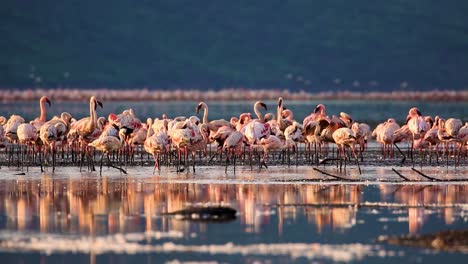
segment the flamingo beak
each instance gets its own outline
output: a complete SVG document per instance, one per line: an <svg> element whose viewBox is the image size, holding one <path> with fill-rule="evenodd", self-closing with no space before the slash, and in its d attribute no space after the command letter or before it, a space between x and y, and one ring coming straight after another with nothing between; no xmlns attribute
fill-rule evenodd
<svg viewBox="0 0 468 264"><path fill-rule="evenodd" d="M103 107L103 105L101 101L96 100L97 105L99 105L102 109Z"/></svg>
<svg viewBox="0 0 468 264"><path fill-rule="evenodd" d="M45 98L45 102L48 103L49 107L51 106L51 101L47 98Z"/></svg>
<svg viewBox="0 0 468 264"><path fill-rule="evenodd" d="M266 104L264 103L259 104L266 110L268 110Z"/></svg>
<svg viewBox="0 0 468 264"><path fill-rule="evenodd" d="M196 108L196 113L198 114L201 108L201 104L199 104Z"/></svg>

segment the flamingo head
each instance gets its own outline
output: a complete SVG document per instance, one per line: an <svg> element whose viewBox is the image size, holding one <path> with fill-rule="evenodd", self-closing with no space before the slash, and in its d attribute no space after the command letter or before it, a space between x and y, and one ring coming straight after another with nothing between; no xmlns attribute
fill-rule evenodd
<svg viewBox="0 0 468 264"><path fill-rule="evenodd" d="M422 115L420 111L417 107L414 107L410 109L408 113L408 116L414 117L415 116L420 116Z"/></svg>
<svg viewBox="0 0 468 264"><path fill-rule="evenodd" d="M197 115L200 111L200 109L206 104L203 102L201 102L197 105L196 110Z"/></svg>
<svg viewBox="0 0 468 264"><path fill-rule="evenodd" d="M40 100L40 102L41 104L46 103L50 106L49 107L51 106L51 102L46 96L42 96Z"/></svg>
<svg viewBox="0 0 468 264"><path fill-rule="evenodd" d="M102 109L103 107L103 106L102 102L97 100L95 96L92 96L90 100L94 105L94 109L96 110L98 104Z"/></svg>
<svg viewBox="0 0 468 264"><path fill-rule="evenodd" d="M278 99L278 107L283 107L283 99L284 98L280 97Z"/></svg>
<svg viewBox="0 0 468 264"><path fill-rule="evenodd" d="M325 112L325 106L322 104L318 104L315 109L314 112L315 113L319 113L324 114Z"/></svg>

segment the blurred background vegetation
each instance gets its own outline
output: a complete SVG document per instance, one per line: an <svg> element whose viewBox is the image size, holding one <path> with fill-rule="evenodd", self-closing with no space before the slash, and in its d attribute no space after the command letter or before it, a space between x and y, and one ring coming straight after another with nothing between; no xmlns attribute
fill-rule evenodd
<svg viewBox="0 0 468 264"><path fill-rule="evenodd" d="M293 90L321 91L330 89L364 91L370 90L439 89L466 90L468 78L468 1L403 0L381 1L362 0L352 1L338 0L316 1L309 0L205 1L156 0L138 1L125 0L103 1L4 0L0 9L0 88L66 87L147 88L169 89L178 88L212 89L230 87L265 88L285 88Z"/></svg>

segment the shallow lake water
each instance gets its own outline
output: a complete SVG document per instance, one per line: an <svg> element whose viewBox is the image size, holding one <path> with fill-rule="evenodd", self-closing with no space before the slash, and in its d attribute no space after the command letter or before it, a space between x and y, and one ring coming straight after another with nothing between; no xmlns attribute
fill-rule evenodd
<svg viewBox="0 0 468 264"><path fill-rule="evenodd" d="M423 115L438 116L445 118L458 118L464 121L468 121L468 109L465 102L440 102L376 101L333 100L317 101L298 101L284 100L284 106L294 112L294 118L300 122L315 109L316 105L320 103L326 106L327 114L339 116L340 112L345 112L351 115L355 121L368 123L373 128L379 123L383 122L390 118L394 118L400 124L405 123L409 108L418 107ZM103 102L104 107L96 109L98 116L106 116L110 113L120 113L126 109L132 108L140 119L145 121L147 117L159 117L163 114L167 114L171 118L178 116L190 116L195 115L201 118L203 113L197 114L195 109L199 101L189 102L185 101L145 102ZM224 101L208 102L209 110L208 120L219 119L229 120L233 115L238 117L241 113L248 112L253 113L254 100L250 101ZM39 116L39 102L11 102L0 104L0 114L8 118L12 114L19 114L27 120L31 120ZM53 102L51 107L46 107L48 118L66 111L78 119L89 115L89 102ZM277 101L265 101L268 108L267 112L276 113Z"/></svg>
<svg viewBox="0 0 468 264"><path fill-rule="evenodd" d="M21 176L16 169L2 167L0 183L0 257L3 263L124 263L133 262L156 263L334 263L338 262L373 263L463 263L468 257L467 253L442 251L427 248L389 245L378 240L386 236L428 234L446 230L466 230L468 226L468 184L464 182L431 182L420 177L408 167L398 167L399 172L419 182L404 182L387 167L363 166L363 173L360 177L355 166L349 166L345 176L364 179L359 182L324 181L318 182L308 180L328 178L310 166L271 166L267 169L252 170L247 166L239 166L234 174L231 168L226 175L223 167L209 166L198 167L196 172L176 173L174 168L164 166L159 174L152 175L152 166L127 167L127 176L114 169L105 167L101 178L97 172L80 172L76 166L59 167L54 174L48 167L45 174L33 167ZM191 206L228 206L237 210L236 219L221 221L184 220L168 214ZM449 178L468 178L467 167L447 168L443 167L422 168L427 175ZM341 175L333 165L319 168L329 173Z"/></svg>

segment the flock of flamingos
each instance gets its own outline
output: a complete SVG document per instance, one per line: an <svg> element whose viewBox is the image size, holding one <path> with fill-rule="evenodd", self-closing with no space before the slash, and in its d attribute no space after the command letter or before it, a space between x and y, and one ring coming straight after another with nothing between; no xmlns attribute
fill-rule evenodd
<svg viewBox="0 0 468 264"><path fill-rule="evenodd" d="M40 100L40 116L29 122L17 114L7 118L0 116L0 141L7 154L9 165L16 157L19 163L27 163L42 164L52 164L55 171L56 156L66 154L68 159L94 170L95 153L100 153L100 168L101 174L103 161L107 157L108 165L113 166L109 157L125 157L130 160L135 154L135 150L143 148L146 152L154 157L154 172L160 170L162 158L168 164L177 164L177 171L183 170L190 162L189 153L193 162L193 171L197 152L210 161L217 155L219 160L226 159L226 168L232 160L240 159L246 162L258 161L258 165L267 167L267 160L276 153L282 153L284 157L294 152L298 157L298 144L303 143L304 157L312 157L318 162L318 156L325 157L328 153L327 143L335 144L338 150L336 160L343 161L353 156L357 166L367 148L367 141L373 136L382 146L382 159L394 158L394 145L405 158L405 155L396 144L404 141L408 142L408 152L414 165L413 150L418 150L430 159L434 154L439 161L439 155L459 162L461 158L466 158L468 150L468 121L464 125L460 119L423 116L416 106L409 109L406 124L401 126L392 118L380 124L372 131L367 124L355 122L351 116L343 112L338 116L327 116L325 105L319 104L302 122L294 120L294 113L284 107L282 97L278 99L276 114L261 112L268 109L263 102L257 101L253 108L255 114L245 113L227 120L222 119L208 121L208 105L201 101L196 108L197 113L203 110L202 121L196 116L170 118L164 114L159 118L147 118L145 123L136 116L132 109L126 110L119 114L110 114L107 118L98 116L96 111L98 106L102 108L102 103L93 95L89 102L89 116L78 120L67 112L48 120L46 113L47 105L51 106L50 100L44 95ZM207 152L215 142L217 147L216 153L210 158ZM183 169L178 169L183 164Z"/></svg>

